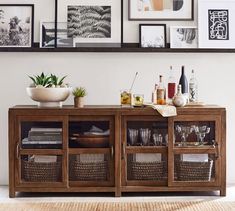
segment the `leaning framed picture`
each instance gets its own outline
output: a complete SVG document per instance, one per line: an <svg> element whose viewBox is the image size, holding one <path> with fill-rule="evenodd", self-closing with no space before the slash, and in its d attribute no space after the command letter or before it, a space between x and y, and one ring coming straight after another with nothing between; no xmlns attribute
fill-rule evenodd
<svg viewBox="0 0 235 211"><path fill-rule="evenodd" d="M170 29L170 47L173 48L198 48L198 31L197 27L193 26L171 26Z"/></svg>
<svg viewBox="0 0 235 211"><path fill-rule="evenodd" d="M40 48L55 48L55 22L51 21L41 21L40 24ZM73 47L73 38L70 38L68 37L67 22L58 22L57 25L57 47L60 48L69 48Z"/></svg>
<svg viewBox="0 0 235 211"><path fill-rule="evenodd" d="M32 47L33 45L33 41L34 37L33 33L34 21L34 5L32 4L0 4L0 47Z"/></svg>
<svg viewBox="0 0 235 211"><path fill-rule="evenodd" d="M235 0L198 0L198 17L199 39L199 48L235 48L235 27L234 29L235 23Z"/></svg>
<svg viewBox="0 0 235 211"><path fill-rule="evenodd" d="M194 0L128 0L129 2L129 6L128 4L129 10L129 20L143 20L141 21L147 20L145 21L154 20L169 20L173 21L188 20L193 20L194 18Z"/></svg>
<svg viewBox="0 0 235 211"><path fill-rule="evenodd" d="M76 47L121 47L122 28L121 19L122 10L121 5L121 0L68 0L66 1L62 0L58 0L58 22L67 22L68 33L68 37L73 39L73 46Z"/></svg>
<svg viewBox="0 0 235 211"><path fill-rule="evenodd" d="M139 39L140 39L139 43L141 48L166 48L166 24L140 24L139 27Z"/></svg>

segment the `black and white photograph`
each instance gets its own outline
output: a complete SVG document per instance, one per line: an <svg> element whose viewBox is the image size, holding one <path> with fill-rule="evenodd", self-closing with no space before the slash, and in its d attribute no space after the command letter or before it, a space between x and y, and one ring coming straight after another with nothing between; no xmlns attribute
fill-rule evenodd
<svg viewBox="0 0 235 211"><path fill-rule="evenodd" d="M139 31L140 31L139 35L140 37L140 47L145 48L166 48L166 24L140 24L139 27Z"/></svg>
<svg viewBox="0 0 235 211"><path fill-rule="evenodd" d="M122 37L122 33L121 14L122 16L121 0L68 0L66 1L62 0L58 0L58 22L68 22L68 37L73 38L73 46L76 47L121 47Z"/></svg>
<svg viewBox="0 0 235 211"><path fill-rule="evenodd" d="M111 6L68 6L68 36L73 38L77 37L84 38L110 38L111 36Z"/></svg>
<svg viewBox="0 0 235 211"><path fill-rule="evenodd" d="M172 26L170 29L170 47L173 48L198 48L198 31L197 27L191 26Z"/></svg>
<svg viewBox="0 0 235 211"><path fill-rule="evenodd" d="M234 29L235 21L235 0L198 0L198 18L199 48L235 48L235 27Z"/></svg>
<svg viewBox="0 0 235 211"><path fill-rule="evenodd" d="M52 22L41 21L40 26L40 47L43 48L55 48L55 22L51 21ZM62 22L58 22L57 25L57 47L64 48L73 47L73 38L68 36L67 22L61 23Z"/></svg>
<svg viewBox="0 0 235 211"><path fill-rule="evenodd" d="M0 47L32 47L33 41L33 31L34 11L34 5L14 5L0 4Z"/></svg>

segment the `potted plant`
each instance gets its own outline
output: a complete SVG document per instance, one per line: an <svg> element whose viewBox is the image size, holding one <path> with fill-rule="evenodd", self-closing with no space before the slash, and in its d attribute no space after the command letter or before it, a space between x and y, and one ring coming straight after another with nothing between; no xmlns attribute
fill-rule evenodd
<svg viewBox="0 0 235 211"><path fill-rule="evenodd" d="M63 82L66 76L65 76L61 78L53 74L47 75L42 72L40 75L30 76L28 77L32 80L32 84L27 88L27 92L31 99L38 102L40 107L60 107L62 106L62 102L66 100L70 94L71 92L71 88Z"/></svg>
<svg viewBox="0 0 235 211"><path fill-rule="evenodd" d="M86 89L83 87L76 87L73 91L72 93L74 97L74 106L77 107L81 108L84 107L84 98L87 94Z"/></svg>

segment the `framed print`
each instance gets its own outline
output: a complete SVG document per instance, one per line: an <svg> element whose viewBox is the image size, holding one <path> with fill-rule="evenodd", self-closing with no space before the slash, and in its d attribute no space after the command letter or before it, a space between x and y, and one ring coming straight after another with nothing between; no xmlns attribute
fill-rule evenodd
<svg viewBox="0 0 235 211"><path fill-rule="evenodd" d="M121 15L122 11L121 4L121 0L68 0L66 1L62 0L58 0L58 22L67 22L68 33L68 37L73 39L73 46L76 47L121 47Z"/></svg>
<svg viewBox="0 0 235 211"><path fill-rule="evenodd" d="M55 48L55 22L51 21L52 22L46 21L41 21L40 24L40 48ZM73 47L73 38L70 38L68 37L67 22L62 22L64 23L59 22L58 24L57 22L57 47L59 48Z"/></svg>
<svg viewBox="0 0 235 211"><path fill-rule="evenodd" d="M34 5L30 4L0 4L0 47L32 47L33 45L33 35L34 15Z"/></svg>
<svg viewBox="0 0 235 211"><path fill-rule="evenodd" d="M139 27L140 47L145 48L166 48L166 24L140 24Z"/></svg>
<svg viewBox="0 0 235 211"><path fill-rule="evenodd" d="M198 0L198 18L199 40L199 48L235 48L235 27L234 29L235 23L235 0Z"/></svg>
<svg viewBox="0 0 235 211"><path fill-rule="evenodd" d="M198 31L197 27L191 26L172 26L170 29L170 47L173 48L198 48Z"/></svg>
<svg viewBox="0 0 235 211"><path fill-rule="evenodd" d="M129 0L129 20L165 20L193 20L194 16L194 0Z"/></svg>

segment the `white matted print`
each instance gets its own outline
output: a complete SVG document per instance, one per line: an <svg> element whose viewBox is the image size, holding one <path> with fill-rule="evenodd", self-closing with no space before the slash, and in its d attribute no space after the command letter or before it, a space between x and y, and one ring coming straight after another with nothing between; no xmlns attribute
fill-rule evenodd
<svg viewBox="0 0 235 211"><path fill-rule="evenodd" d="M172 26L170 29L170 47L173 48L198 48L198 31L197 27L191 26Z"/></svg>
<svg viewBox="0 0 235 211"><path fill-rule="evenodd" d="M194 1L192 0L129 0L129 20L193 20L193 15L194 13L193 9L194 5Z"/></svg>
<svg viewBox="0 0 235 211"><path fill-rule="evenodd" d="M74 41L74 47L101 46L106 47L120 47L121 41L121 0L68 0L66 1L62 0L58 0L58 22L68 22L68 37L72 37Z"/></svg>
<svg viewBox="0 0 235 211"><path fill-rule="evenodd" d="M18 5L20 4L14 5L0 4L0 47L32 47L33 41L33 31L34 11L34 6L32 5Z"/></svg>
<svg viewBox="0 0 235 211"><path fill-rule="evenodd" d="M199 48L235 48L235 27L234 29L235 23L235 0L198 0L198 18L199 40Z"/></svg>
<svg viewBox="0 0 235 211"><path fill-rule="evenodd" d="M166 46L166 25L164 24L140 24L140 47L147 48L165 48Z"/></svg>

